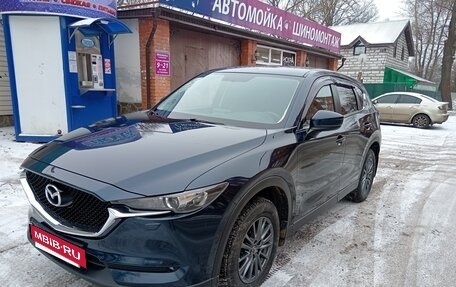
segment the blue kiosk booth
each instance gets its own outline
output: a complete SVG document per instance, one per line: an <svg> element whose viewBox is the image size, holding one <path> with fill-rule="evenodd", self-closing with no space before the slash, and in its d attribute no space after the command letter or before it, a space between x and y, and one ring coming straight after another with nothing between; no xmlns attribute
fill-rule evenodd
<svg viewBox="0 0 456 287"><path fill-rule="evenodd" d="M128 27L116 19L116 0L69 1L65 0L40 1L34 0L10 0L0 2L0 11L4 28L14 114L16 141L46 142L70 131L102 119L117 116L117 109L114 52L113 42L118 34L131 32Z"/></svg>

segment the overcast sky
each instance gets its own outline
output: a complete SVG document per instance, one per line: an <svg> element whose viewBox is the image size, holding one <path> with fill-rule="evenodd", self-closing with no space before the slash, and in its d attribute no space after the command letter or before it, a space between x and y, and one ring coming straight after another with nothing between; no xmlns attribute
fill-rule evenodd
<svg viewBox="0 0 456 287"><path fill-rule="evenodd" d="M391 20L408 18L405 16L401 16L400 13L402 12L401 8L403 8L404 4L403 5L403 0L374 0L377 6L379 12L379 16L377 21L383 21L389 18Z"/></svg>

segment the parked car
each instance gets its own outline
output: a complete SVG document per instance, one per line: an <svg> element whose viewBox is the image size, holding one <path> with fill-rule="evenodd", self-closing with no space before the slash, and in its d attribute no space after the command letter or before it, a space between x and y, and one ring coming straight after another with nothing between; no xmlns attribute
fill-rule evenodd
<svg viewBox="0 0 456 287"><path fill-rule="evenodd" d="M30 242L46 256L64 268L96 284L112 286L124 285L139 286L259 286L266 278L273 262L278 245L282 245L287 237L321 211L328 208L346 196L356 202L364 201L370 192L376 172L381 141L381 134L378 115L361 84L350 78L332 71L287 68L246 67L224 69L203 73L177 89L151 109L110 119L73 131L37 149L24 161L21 182L31 204L28 235Z"/></svg>
<svg viewBox="0 0 456 287"><path fill-rule="evenodd" d="M434 124L441 124L448 119L448 103L442 102L428 96L422 94L411 92L395 92L383 94L371 100L380 113L380 121L386 122L412 124L418 128L427 128Z"/></svg>

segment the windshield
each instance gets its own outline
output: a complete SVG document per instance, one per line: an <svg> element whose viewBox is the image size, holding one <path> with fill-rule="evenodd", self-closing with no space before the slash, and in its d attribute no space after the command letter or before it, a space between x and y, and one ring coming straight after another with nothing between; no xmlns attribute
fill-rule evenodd
<svg viewBox="0 0 456 287"><path fill-rule="evenodd" d="M214 122L218 123L245 126L255 126L262 125L266 127L278 127L284 120L300 83L301 78L297 77L243 73L226 73L218 72L201 77L195 78L170 95L155 108L154 112L161 116L178 119L188 119Z"/></svg>

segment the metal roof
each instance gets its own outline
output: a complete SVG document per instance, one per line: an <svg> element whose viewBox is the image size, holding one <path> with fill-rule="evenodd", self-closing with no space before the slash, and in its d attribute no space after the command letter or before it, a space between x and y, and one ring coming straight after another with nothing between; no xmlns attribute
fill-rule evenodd
<svg viewBox="0 0 456 287"><path fill-rule="evenodd" d="M368 45L373 45L392 44L396 42L403 31L405 34L410 56L414 56L414 48L410 22L409 20L394 20L396 21L391 21L371 23L364 23L341 26L334 26L330 28L341 33L341 46L351 46L360 40Z"/></svg>
<svg viewBox="0 0 456 287"><path fill-rule="evenodd" d="M397 68L387 67L388 68L392 70L402 74L415 80L418 82L429 84L432 84L434 85L437 84L433 82L418 76L409 72L398 69Z"/></svg>

